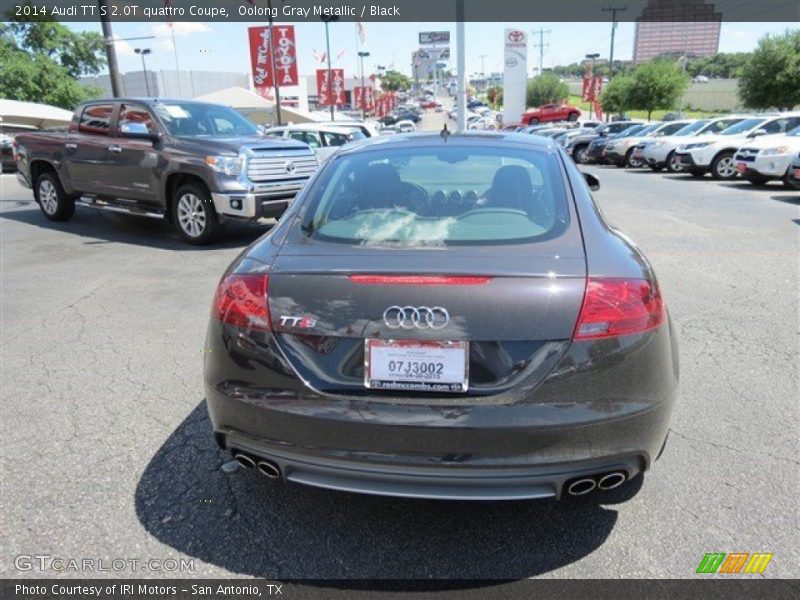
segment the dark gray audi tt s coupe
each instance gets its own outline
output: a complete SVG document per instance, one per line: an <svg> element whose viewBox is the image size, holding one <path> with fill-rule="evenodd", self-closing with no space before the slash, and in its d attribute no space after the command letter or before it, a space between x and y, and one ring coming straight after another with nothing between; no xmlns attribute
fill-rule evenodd
<svg viewBox="0 0 800 600"><path fill-rule="evenodd" d="M580 172L553 141L520 134L479 132L448 135L444 132L390 136L344 147L317 172L276 226L237 258L221 279L213 302L205 356L205 392L216 439L241 464L270 477L336 490L409 497L488 500L559 497L618 487L649 468L665 447L678 381L678 355L675 334L654 272L644 255L628 238L606 224L589 193L598 181Z"/></svg>

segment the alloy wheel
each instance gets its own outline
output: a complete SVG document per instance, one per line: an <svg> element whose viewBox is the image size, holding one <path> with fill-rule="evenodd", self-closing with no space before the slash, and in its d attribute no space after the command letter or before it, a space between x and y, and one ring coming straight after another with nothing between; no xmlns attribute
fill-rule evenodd
<svg viewBox="0 0 800 600"><path fill-rule="evenodd" d="M722 178L731 178L736 175L736 170L733 162L733 158L729 156L725 156L720 159L717 163L716 170L718 175Z"/></svg>
<svg viewBox="0 0 800 600"><path fill-rule="evenodd" d="M193 194L187 193L180 197L178 205L178 219L182 230L188 235L192 237L198 237L203 233L206 227L207 219L205 208L201 200Z"/></svg>
<svg viewBox="0 0 800 600"><path fill-rule="evenodd" d="M58 198L56 189L52 182L47 179L43 179L39 185L39 198L42 209L49 215L54 215L58 208Z"/></svg>

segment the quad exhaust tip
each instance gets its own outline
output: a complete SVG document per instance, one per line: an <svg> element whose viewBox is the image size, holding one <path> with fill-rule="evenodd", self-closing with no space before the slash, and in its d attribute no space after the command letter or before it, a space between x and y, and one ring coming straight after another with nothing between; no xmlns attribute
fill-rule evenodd
<svg viewBox="0 0 800 600"><path fill-rule="evenodd" d="M574 496L579 496L590 493L596 489L605 490L610 490L619 487L628 479L627 474L623 471L616 471L611 473L599 474L594 476L577 479L569 483L566 489L568 494Z"/></svg>
<svg viewBox="0 0 800 600"><path fill-rule="evenodd" d="M599 489L608 490L618 487L624 483L627 478L625 473L621 472L613 472L604 476L598 481L597 486Z"/></svg>
<svg viewBox="0 0 800 600"><path fill-rule="evenodd" d="M247 455L242 453L234 453L234 458L239 465L245 468L251 469L255 467L256 463L254 459Z"/></svg>
<svg viewBox="0 0 800 600"><path fill-rule="evenodd" d="M276 479L280 477L280 468L277 464L272 461L266 460L262 460L257 463L257 468L260 473L266 477L272 479Z"/></svg>
<svg viewBox="0 0 800 600"><path fill-rule="evenodd" d="M584 479L580 479L570 484L568 488L568 492L570 495L577 496L586 494L594 490L597 484L592 478L585 478Z"/></svg>

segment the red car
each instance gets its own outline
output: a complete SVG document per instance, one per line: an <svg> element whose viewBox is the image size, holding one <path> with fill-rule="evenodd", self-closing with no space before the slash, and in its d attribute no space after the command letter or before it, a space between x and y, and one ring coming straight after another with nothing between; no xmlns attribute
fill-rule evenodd
<svg viewBox="0 0 800 600"><path fill-rule="evenodd" d="M525 112L522 116L522 123L526 125L536 125L534 124L556 121L577 121L580 116L581 112L580 108L565 103L559 104L546 104Z"/></svg>

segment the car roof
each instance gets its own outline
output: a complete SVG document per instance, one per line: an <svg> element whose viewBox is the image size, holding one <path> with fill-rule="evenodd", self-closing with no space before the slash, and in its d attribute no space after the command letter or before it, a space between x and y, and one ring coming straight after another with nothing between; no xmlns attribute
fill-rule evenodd
<svg viewBox="0 0 800 600"><path fill-rule="evenodd" d="M446 142L441 132L426 131L422 132L404 133L383 137L379 136L342 146L338 152L339 155L354 154L373 151L381 147L388 149L402 147L422 147L447 144L449 146L486 146L487 142L494 142L498 145L508 144L518 147L536 148L544 151L555 152L559 145L549 138L539 137L514 132L496 131L479 131L471 130L460 132L449 132Z"/></svg>

